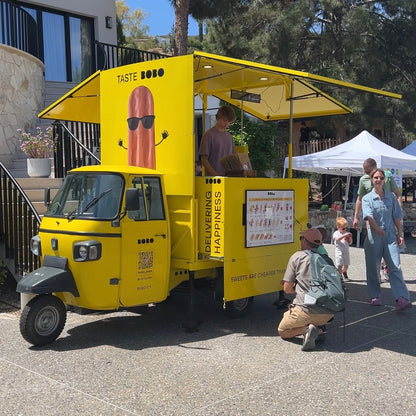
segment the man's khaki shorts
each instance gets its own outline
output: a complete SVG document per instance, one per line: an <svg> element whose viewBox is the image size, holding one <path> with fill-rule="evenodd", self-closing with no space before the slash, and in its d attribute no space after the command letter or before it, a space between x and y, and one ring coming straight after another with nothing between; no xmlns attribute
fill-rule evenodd
<svg viewBox="0 0 416 416"><path fill-rule="evenodd" d="M311 314L306 312L302 309L294 305L290 305L289 310L285 312L281 321L278 328L279 333L283 332L290 329L306 327L307 325L312 324L318 326L325 325L329 321L335 316L332 314Z"/></svg>

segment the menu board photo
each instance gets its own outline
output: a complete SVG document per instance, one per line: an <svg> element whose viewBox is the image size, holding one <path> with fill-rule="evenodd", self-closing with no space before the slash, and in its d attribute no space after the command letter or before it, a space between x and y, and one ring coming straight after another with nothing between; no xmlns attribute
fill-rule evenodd
<svg viewBox="0 0 416 416"><path fill-rule="evenodd" d="M246 190L246 248L289 243L294 243L293 229L294 215L294 190Z"/></svg>

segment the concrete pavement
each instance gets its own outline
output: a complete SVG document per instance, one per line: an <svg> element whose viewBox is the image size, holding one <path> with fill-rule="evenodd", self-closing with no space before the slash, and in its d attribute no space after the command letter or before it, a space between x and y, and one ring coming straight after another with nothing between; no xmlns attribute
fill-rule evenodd
<svg viewBox="0 0 416 416"><path fill-rule="evenodd" d="M220 308L204 298L198 298L198 315L202 322L198 332L186 334L181 327L187 308L182 294L161 305L149 309L142 315L124 312L105 315L78 315L70 313L62 335L54 344L40 348L33 348L23 340L19 331L19 313L0 313L0 415L43 415L118 415L248 415L414 415L416 411L416 254L402 254L402 266L414 307L401 313L394 312L394 300L388 284L382 284L382 307L369 306L366 292L363 250L351 247L350 280L347 284L349 299L346 315L345 343L343 339L343 315L339 314L329 327L326 341L313 352L301 352L301 340L284 341L277 336L276 328L284 311L278 310L272 305L276 295L267 295L256 298L251 313L243 319L233 320L224 317ZM329 254L333 257L333 246L326 245ZM414 252L411 240L407 251Z"/></svg>

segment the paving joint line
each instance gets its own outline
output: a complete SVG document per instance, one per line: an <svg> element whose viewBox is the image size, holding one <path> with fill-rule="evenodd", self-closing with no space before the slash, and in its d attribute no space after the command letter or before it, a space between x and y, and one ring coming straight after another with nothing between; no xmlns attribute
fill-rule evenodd
<svg viewBox="0 0 416 416"><path fill-rule="evenodd" d="M119 410L135 416L140 416L140 414L129 410L114 404L104 399L102 399L89 393L85 392L66 383L54 379L50 377L32 370L28 368L24 367L4 358L0 357L0 361L5 362L24 371L31 373L39 377L47 380L68 389L81 394L88 397Z"/></svg>

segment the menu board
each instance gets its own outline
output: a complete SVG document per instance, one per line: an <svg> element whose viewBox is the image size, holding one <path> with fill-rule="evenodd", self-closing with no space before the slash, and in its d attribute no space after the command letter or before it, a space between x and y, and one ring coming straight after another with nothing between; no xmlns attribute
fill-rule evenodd
<svg viewBox="0 0 416 416"><path fill-rule="evenodd" d="M246 247L255 247L280 244L289 243L293 243L294 199L294 190L246 190Z"/></svg>

